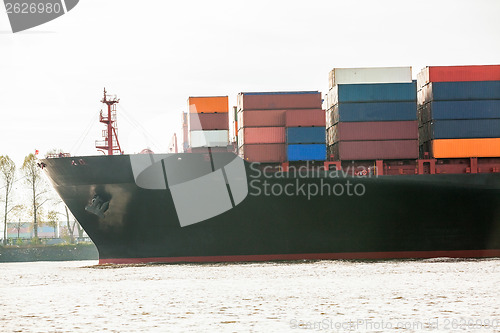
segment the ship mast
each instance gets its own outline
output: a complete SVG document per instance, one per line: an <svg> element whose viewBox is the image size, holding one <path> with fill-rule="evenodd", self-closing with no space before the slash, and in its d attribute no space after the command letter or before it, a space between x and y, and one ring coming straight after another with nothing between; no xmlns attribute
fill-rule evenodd
<svg viewBox="0 0 500 333"><path fill-rule="evenodd" d="M103 114L103 110L101 110L99 118L100 122L106 125L106 129L102 133L104 140L100 141L96 141L95 145L97 149L107 152L108 155L113 155L115 151L119 154L122 153L117 134L116 104L119 103L119 99L115 96L107 95L106 89L104 87L104 93L103 98L100 102L107 105L107 114Z"/></svg>
<svg viewBox="0 0 500 333"><path fill-rule="evenodd" d="M174 133L171 141L169 145L169 153L178 153L177 138L176 133Z"/></svg>

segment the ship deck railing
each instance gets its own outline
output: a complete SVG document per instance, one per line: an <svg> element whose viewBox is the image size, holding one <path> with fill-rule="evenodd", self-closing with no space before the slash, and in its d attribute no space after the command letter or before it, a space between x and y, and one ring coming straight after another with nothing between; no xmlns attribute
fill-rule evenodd
<svg viewBox="0 0 500 333"><path fill-rule="evenodd" d="M71 154L69 153L60 153L56 154L48 154L46 157L47 159L52 158L58 158L67 157L71 157Z"/></svg>

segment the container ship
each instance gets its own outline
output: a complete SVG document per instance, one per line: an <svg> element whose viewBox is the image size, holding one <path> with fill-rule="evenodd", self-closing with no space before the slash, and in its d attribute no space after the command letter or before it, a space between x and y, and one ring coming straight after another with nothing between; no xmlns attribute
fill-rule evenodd
<svg viewBox="0 0 500 333"><path fill-rule="evenodd" d="M413 81L411 67L365 68L335 68L329 74L329 89L324 98L319 91L239 93L236 106L230 109L227 96L189 97L186 111L183 115L183 144L162 155L148 150L132 155L123 155L116 133L116 106L119 100L104 93L102 101L106 107L98 119L107 127L96 147L108 154L99 156L49 156L39 162L60 196L98 248L100 264L167 262L224 262L321 259L388 259L450 257L460 258L500 256L500 65L483 66L447 66L425 67Z"/></svg>

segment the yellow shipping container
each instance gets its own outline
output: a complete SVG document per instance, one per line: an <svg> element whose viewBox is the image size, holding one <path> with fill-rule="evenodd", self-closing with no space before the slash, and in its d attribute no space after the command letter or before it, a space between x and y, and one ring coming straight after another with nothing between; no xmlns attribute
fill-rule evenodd
<svg viewBox="0 0 500 333"><path fill-rule="evenodd" d="M188 101L189 111L191 113L228 113L229 106L228 100L228 96L215 96L213 97L189 97Z"/></svg>
<svg viewBox="0 0 500 333"><path fill-rule="evenodd" d="M458 158L481 157L500 157L500 138L484 138L480 139L448 139L432 140L432 150L434 158Z"/></svg>

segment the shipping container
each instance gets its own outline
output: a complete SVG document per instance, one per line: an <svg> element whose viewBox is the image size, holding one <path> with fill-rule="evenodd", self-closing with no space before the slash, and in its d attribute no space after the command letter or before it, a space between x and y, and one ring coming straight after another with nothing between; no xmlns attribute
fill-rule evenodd
<svg viewBox="0 0 500 333"><path fill-rule="evenodd" d="M457 158L480 157L500 157L500 138L487 138L485 139L451 139L435 140L431 141L432 152L431 153L434 158Z"/></svg>
<svg viewBox="0 0 500 333"><path fill-rule="evenodd" d="M286 110L253 110L249 111L238 111L238 123L239 129L246 127L284 127L286 123Z"/></svg>
<svg viewBox="0 0 500 333"><path fill-rule="evenodd" d="M333 155L334 159L339 160L358 160L409 159L418 159L419 147L418 140L393 140L391 141L341 141L329 146L329 155Z"/></svg>
<svg viewBox="0 0 500 333"><path fill-rule="evenodd" d="M417 83L419 88L431 82L449 82L472 81L500 81L500 65L473 65L471 66L430 66L423 69L417 75Z"/></svg>
<svg viewBox="0 0 500 333"><path fill-rule="evenodd" d="M336 105L329 111L327 111L327 126L329 127L338 122L360 122L383 121L406 121L417 120L417 106L416 102L384 102L379 103L341 103Z"/></svg>
<svg viewBox="0 0 500 333"><path fill-rule="evenodd" d="M237 146L237 136L239 127L238 122L237 110L237 106L233 106L232 109L231 116L229 117L230 127L229 129L230 139L231 142L236 143L236 148Z"/></svg>
<svg viewBox="0 0 500 333"><path fill-rule="evenodd" d="M445 101L468 100L500 100L500 81L479 81L475 82L471 81L469 82L432 82L423 87L418 93L418 104L421 105L431 101Z"/></svg>
<svg viewBox="0 0 500 333"><path fill-rule="evenodd" d="M325 144L289 144L287 147L287 155L289 161L322 161L326 160L326 148Z"/></svg>
<svg viewBox="0 0 500 333"><path fill-rule="evenodd" d="M325 128L329 128L333 126L335 123L334 114L333 109L330 109L325 111ZM338 117L337 118L337 123L338 121ZM336 115L338 116L338 114Z"/></svg>
<svg viewBox="0 0 500 333"><path fill-rule="evenodd" d="M189 113L227 113L229 109L228 96L212 96L210 97L189 97L188 101Z"/></svg>
<svg viewBox="0 0 500 333"><path fill-rule="evenodd" d="M190 131L190 145L192 148L203 147L219 147L228 145L228 130L211 130L207 131Z"/></svg>
<svg viewBox="0 0 500 333"><path fill-rule="evenodd" d="M333 107L336 103L373 102L405 102L416 101L417 97L416 81L409 83L392 83L370 84L345 84L337 85L329 91L328 108Z"/></svg>
<svg viewBox="0 0 500 333"><path fill-rule="evenodd" d="M326 141L325 127L290 127L286 129L286 142L289 144L299 144L320 143L325 143Z"/></svg>
<svg viewBox="0 0 500 333"><path fill-rule="evenodd" d="M189 131L198 130L228 130L229 126L228 113L189 113Z"/></svg>
<svg viewBox="0 0 500 333"><path fill-rule="evenodd" d="M363 141L386 140L418 140L418 121L391 121L389 122L340 122L328 129L328 144L330 145L340 141Z"/></svg>
<svg viewBox="0 0 500 333"><path fill-rule="evenodd" d="M359 84L382 83L412 83L412 67L373 67L371 68L335 68L330 72L329 79L329 89L333 88L336 84Z"/></svg>
<svg viewBox="0 0 500 333"><path fill-rule="evenodd" d="M455 139L478 138L500 138L500 119L468 119L464 120L435 120L422 124L419 130L420 132L420 140L423 142L435 139Z"/></svg>
<svg viewBox="0 0 500 333"><path fill-rule="evenodd" d="M311 127L315 126L320 127L325 127L325 111L321 109L299 109L295 110L287 110L286 115L286 121L285 123L287 127Z"/></svg>
<svg viewBox="0 0 500 333"><path fill-rule="evenodd" d="M278 92L240 93L238 96L238 110L250 110L289 109L318 109L322 108L322 102L321 93L317 91L304 91L300 92Z"/></svg>
<svg viewBox="0 0 500 333"><path fill-rule="evenodd" d="M277 143L285 143L285 127L245 127L238 131L238 145L249 144L254 144Z"/></svg>
<svg viewBox="0 0 500 333"><path fill-rule="evenodd" d="M286 144L245 144L239 148L239 155L245 160L249 162L272 163L282 163L286 161Z"/></svg>
<svg viewBox="0 0 500 333"><path fill-rule="evenodd" d="M429 102L420 107L418 111L420 123L425 123L434 120L469 119L491 119L500 118L500 100L477 100L473 101L439 101Z"/></svg>
<svg viewBox="0 0 500 333"><path fill-rule="evenodd" d="M189 135L188 128L187 126L183 126L182 131L183 129L183 151L186 152L189 147Z"/></svg>
<svg viewBox="0 0 500 333"><path fill-rule="evenodd" d="M338 136L337 125L339 124L336 124L326 129L326 145L329 146L333 145L334 143L338 141Z"/></svg>

